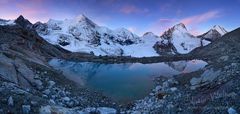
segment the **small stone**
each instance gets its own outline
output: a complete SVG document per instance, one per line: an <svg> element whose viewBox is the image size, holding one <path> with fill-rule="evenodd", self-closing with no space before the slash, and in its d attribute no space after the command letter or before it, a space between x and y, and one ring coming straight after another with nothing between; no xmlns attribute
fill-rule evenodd
<svg viewBox="0 0 240 114"><path fill-rule="evenodd" d="M37 101L31 101L31 105L35 106L39 103Z"/></svg>
<svg viewBox="0 0 240 114"><path fill-rule="evenodd" d="M48 96L47 95L43 95L44 98L48 98Z"/></svg>
<svg viewBox="0 0 240 114"><path fill-rule="evenodd" d="M86 108L82 110L81 111L81 112L86 113L92 113L97 111L97 109L93 107L90 107Z"/></svg>
<svg viewBox="0 0 240 114"><path fill-rule="evenodd" d="M163 83L163 88L165 88L169 87L169 83L166 81L164 82Z"/></svg>
<svg viewBox="0 0 240 114"><path fill-rule="evenodd" d="M26 91L28 92L32 91L28 88L26 88Z"/></svg>
<svg viewBox="0 0 240 114"><path fill-rule="evenodd" d="M56 104L54 100L52 99L50 99L49 102L50 104L55 105Z"/></svg>
<svg viewBox="0 0 240 114"><path fill-rule="evenodd" d="M155 89L156 92L160 90L161 90L162 87L160 86L156 86Z"/></svg>
<svg viewBox="0 0 240 114"><path fill-rule="evenodd" d="M48 95L49 95L51 91L48 89L45 90L41 93Z"/></svg>
<svg viewBox="0 0 240 114"><path fill-rule="evenodd" d="M229 58L229 56L221 56L219 59L219 61L227 61Z"/></svg>
<svg viewBox="0 0 240 114"><path fill-rule="evenodd" d="M66 95L65 91L61 91L58 93L61 97L65 97Z"/></svg>
<svg viewBox="0 0 240 114"><path fill-rule="evenodd" d="M238 114L236 110L231 107L228 109L228 114Z"/></svg>
<svg viewBox="0 0 240 114"><path fill-rule="evenodd" d="M177 88L175 87L173 87L169 89L173 92L177 90Z"/></svg>
<svg viewBox="0 0 240 114"><path fill-rule="evenodd" d="M196 86L191 86L190 89L192 90L194 90L198 87Z"/></svg>
<svg viewBox="0 0 240 114"><path fill-rule="evenodd" d="M0 108L0 114L3 114L4 113L2 108L1 110Z"/></svg>
<svg viewBox="0 0 240 114"><path fill-rule="evenodd" d="M14 102L12 97L11 95L8 99L8 104L9 106L13 106L14 104Z"/></svg>
<svg viewBox="0 0 240 114"><path fill-rule="evenodd" d="M40 79L39 75L35 75L34 78L35 79Z"/></svg>
<svg viewBox="0 0 240 114"><path fill-rule="evenodd" d="M162 99L166 96L168 95L165 93L159 93L155 96L159 99Z"/></svg>
<svg viewBox="0 0 240 114"><path fill-rule="evenodd" d="M102 114L116 114L117 112L117 110L112 108L106 107L100 107L96 109L98 110L97 111L101 112L99 113Z"/></svg>
<svg viewBox="0 0 240 114"><path fill-rule="evenodd" d="M29 105L22 105L22 108L23 114L29 114L30 110L31 110L31 106Z"/></svg>
<svg viewBox="0 0 240 114"><path fill-rule="evenodd" d="M190 81L191 85L194 85L192 86L197 85L200 83L200 79L198 78L193 77Z"/></svg>
<svg viewBox="0 0 240 114"><path fill-rule="evenodd" d="M74 101L69 101L68 103L67 101L67 106L71 108L74 106Z"/></svg>
<svg viewBox="0 0 240 114"><path fill-rule="evenodd" d="M69 97L64 97L63 100L67 102L71 100L70 99Z"/></svg>
<svg viewBox="0 0 240 114"><path fill-rule="evenodd" d="M41 80L35 80L36 85L38 89L42 89L43 88L43 84Z"/></svg>
<svg viewBox="0 0 240 114"><path fill-rule="evenodd" d="M148 95L153 96L154 96L154 93L151 93Z"/></svg>
<svg viewBox="0 0 240 114"><path fill-rule="evenodd" d="M38 85L42 85L42 81L40 80L35 80L35 83Z"/></svg>
<svg viewBox="0 0 240 114"><path fill-rule="evenodd" d="M49 88L52 88L55 84L55 82L54 81L50 81L48 82Z"/></svg>

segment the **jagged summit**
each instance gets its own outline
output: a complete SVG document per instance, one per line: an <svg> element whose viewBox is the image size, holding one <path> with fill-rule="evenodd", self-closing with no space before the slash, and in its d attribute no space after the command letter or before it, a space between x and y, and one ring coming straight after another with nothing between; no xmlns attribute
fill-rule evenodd
<svg viewBox="0 0 240 114"><path fill-rule="evenodd" d="M152 38L150 37L156 38L160 38L158 36L151 32L148 32L144 33L142 37L145 38Z"/></svg>
<svg viewBox="0 0 240 114"><path fill-rule="evenodd" d="M188 34L190 35L187 30L186 26L182 23L178 23L180 24L177 24L170 28L161 35L161 37L165 39L169 39L172 38L173 35L176 34L174 35Z"/></svg>
<svg viewBox="0 0 240 114"><path fill-rule="evenodd" d="M173 26L173 29L178 30L183 30L187 31L187 30L186 26L182 23L178 23L180 24L175 24L177 25Z"/></svg>
<svg viewBox="0 0 240 114"><path fill-rule="evenodd" d="M21 15L16 19L19 20L24 20L25 18Z"/></svg>
<svg viewBox="0 0 240 114"><path fill-rule="evenodd" d="M151 32L147 32L143 34L143 36L150 35L155 35L155 34Z"/></svg>
<svg viewBox="0 0 240 114"><path fill-rule="evenodd" d="M92 27L96 27L98 25L95 23L83 14L81 15L80 15L76 17L75 17L74 21L75 19L78 23L82 23Z"/></svg>
<svg viewBox="0 0 240 114"><path fill-rule="evenodd" d="M21 15L15 20L16 24L21 26L21 27L34 29L41 36L47 41L55 45L59 45L65 49L74 52L88 52L86 53L94 52L95 55L133 55L133 49L135 53L138 46L147 47L146 49L151 50L154 44L160 44L160 48L162 45L171 47L171 51L174 50L174 53L179 53L184 54L189 52L195 48L202 45L201 41L202 39L196 37L191 34L183 23L179 23L173 26L166 31L160 36L155 35L151 32L146 32L141 38L127 29L123 28L115 29L117 30L112 30L106 27L100 26L96 24L85 15L80 15L76 17L71 19L59 20L50 19L47 23L42 23L38 22L33 25L26 19ZM222 26L216 25L209 31L210 37L215 36L220 37L227 32ZM6 24L7 21L2 21L0 24L3 23L2 25ZM152 52L151 55L155 55ZM143 56L138 54L137 56ZM158 41L160 43L155 43Z"/></svg>
<svg viewBox="0 0 240 114"><path fill-rule="evenodd" d="M200 39L196 38L196 37L189 33L186 27L183 23L179 23L169 29L162 34L161 37L163 40L160 42L156 43L155 48L158 51L162 51L164 47L164 50L171 51L168 53L179 53L184 54L189 52L197 47L201 46L201 42Z"/></svg>
<svg viewBox="0 0 240 114"><path fill-rule="evenodd" d="M212 29L212 30L216 30L217 31L222 35L226 34L227 32L224 28L224 27L218 25L214 25Z"/></svg>
<svg viewBox="0 0 240 114"><path fill-rule="evenodd" d="M76 52L80 51L89 53L92 52L96 55L121 55L124 53L122 47L128 45L132 45L137 44L142 41L139 37L128 30L124 28L120 28L115 30L112 30L106 27L100 26L96 24L86 16L84 15L80 15L76 17L71 19L59 20L55 20L51 19L46 23L41 24L41 23L36 24L36 30L39 34L41 36L46 40L53 44L57 44L70 51Z"/></svg>
<svg viewBox="0 0 240 114"><path fill-rule="evenodd" d="M19 25L24 28L29 29L33 28L32 27L32 24L29 20L25 19L21 14L15 21L15 23Z"/></svg>
<svg viewBox="0 0 240 114"><path fill-rule="evenodd" d="M85 20L89 19L83 14L76 16L76 18L75 19L79 21Z"/></svg>
<svg viewBox="0 0 240 114"><path fill-rule="evenodd" d="M210 30L203 34L197 37L204 39L211 41L217 40L216 39L221 37L228 32L222 27L218 25L214 25Z"/></svg>

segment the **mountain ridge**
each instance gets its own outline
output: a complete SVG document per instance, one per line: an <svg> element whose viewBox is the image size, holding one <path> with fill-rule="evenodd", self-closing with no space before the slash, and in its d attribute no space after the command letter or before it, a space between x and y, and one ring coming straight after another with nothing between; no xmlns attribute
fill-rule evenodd
<svg viewBox="0 0 240 114"><path fill-rule="evenodd" d="M216 39L221 37L228 32L222 27L218 25L214 25L211 29L201 35L200 35L196 37L200 38L211 41L217 40Z"/></svg>
<svg viewBox="0 0 240 114"><path fill-rule="evenodd" d="M72 19L58 20L51 19L46 23L36 22L38 23L33 24L26 19L21 15L15 20L15 23L23 27L28 29L32 29L36 30L39 35L52 44L57 45L63 48L73 52L80 52L93 53L98 56L100 55L119 56L134 56L138 57L151 56L161 55L166 52L169 54L185 54L190 52L195 48L206 45L210 43L208 39L197 37L193 35L188 31L186 26L182 23L177 24L167 30L160 36L154 35L156 34L146 32L145 34L140 37L126 29L122 28L112 30L106 27L99 26L84 15L81 15ZM147 55L141 54L138 49L144 46L144 51L149 52ZM211 30L226 30L219 26L214 26ZM163 47L165 49L159 49ZM150 39L146 40L145 38Z"/></svg>

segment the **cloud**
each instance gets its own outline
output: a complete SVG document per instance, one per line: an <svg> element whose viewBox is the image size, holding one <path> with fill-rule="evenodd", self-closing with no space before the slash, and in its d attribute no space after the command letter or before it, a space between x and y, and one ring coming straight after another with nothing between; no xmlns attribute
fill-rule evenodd
<svg viewBox="0 0 240 114"><path fill-rule="evenodd" d="M26 15L32 16L38 14L42 13L46 13L47 12L43 9L39 9L34 6L28 6L21 4L17 4L17 6L16 4L17 8L21 10L21 12L25 14Z"/></svg>
<svg viewBox="0 0 240 114"><path fill-rule="evenodd" d="M32 22L35 22L40 20L43 21L47 21L49 16L50 11L49 10L47 6L47 2L43 0L0 0L0 18L9 19L13 20L17 18L19 15L23 15L24 17L28 19Z"/></svg>
<svg viewBox="0 0 240 114"><path fill-rule="evenodd" d="M194 25L204 22L209 21L211 19L219 17L220 12L218 11L210 11L202 14L189 17L182 19L180 22L184 23L186 25Z"/></svg>
<svg viewBox="0 0 240 114"><path fill-rule="evenodd" d="M44 8L44 5L42 0L36 0L32 2L31 1L27 1L16 3L16 7L18 10L19 16L20 14L22 15L29 19L30 21L35 22L39 20L46 20L47 17L46 17L48 14L48 12L46 8Z"/></svg>
<svg viewBox="0 0 240 114"><path fill-rule="evenodd" d="M193 35L197 35L202 34L203 30L202 32L199 28L202 23L205 23L215 18L221 17L220 16L220 11L214 10L213 11L209 11L202 14L197 15L181 19L180 22L184 23L188 28L188 29Z"/></svg>
<svg viewBox="0 0 240 114"><path fill-rule="evenodd" d="M146 13L150 11L146 8L142 9L141 9L133 5L126 5L124 6L120 9L120 13L121 12L125 14L139 13Z"/></svg>
<svg viewBox="0 0 240 114"><path fill-rule="evenodd" d="M202 33L202 32L199 28L201 24L209 21L212 19L220 17L220 11L215 10L213 11L209 11L201 14L195 15L188 17L180 19L163 18L159 19L154 22L150 24L149 28L147 30L152 32L158 35L161 35L162 33L176 24L180 23L184 23L187 27L190 32L195 35L198 35Z"/></svg>

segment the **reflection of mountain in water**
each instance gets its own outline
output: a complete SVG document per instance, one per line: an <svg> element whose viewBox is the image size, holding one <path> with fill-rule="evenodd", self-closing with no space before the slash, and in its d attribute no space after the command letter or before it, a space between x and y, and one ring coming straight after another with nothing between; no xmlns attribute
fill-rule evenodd
<svg viewBox="0 0 240 114"><path fill-rule="evenodd" d="M54 59L50 61L49 60L49 64L55 68L61 70L67 78L75 82L87 87L98 91L102 91L105 94L117 100L123 101L137 100L148 94L154 85L154 83L152 79L156 76L173 76L178 74L192 72L204 67L207 63L200 60L184 61L161 63L144 64L138 63L129 63L113 64L109 64L89 62L74 62L62 60Z"/></svg>
<svg viewBox="0 0 240 114"><path fill-rule="evenodd" d="M133 64L128 63L119 65L117 64L106 64L98 63L82 62L72 62L59 60L59 65L58 65L62 70L69 71L68 73L75 74L76 74L80 75L83 79L84 81L88 81L90 80L100 72L108 72L109 69L113 69L118 67L120 69L129 69L129 67Z"/></svg>
<svg viewBox="0 0 240 114"><path fill-rule="evenodd" d="M188 61L178 61L176 62L165 62L166 65L167 63L167 65L175 70L180 71L178 72L183 72L187 66Z"/></svg>

